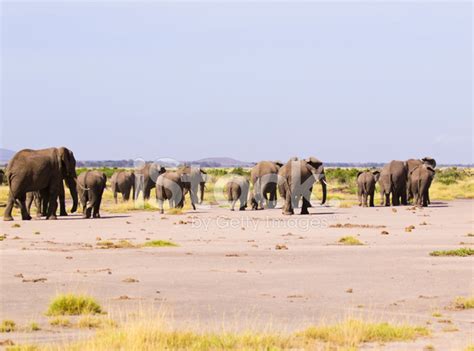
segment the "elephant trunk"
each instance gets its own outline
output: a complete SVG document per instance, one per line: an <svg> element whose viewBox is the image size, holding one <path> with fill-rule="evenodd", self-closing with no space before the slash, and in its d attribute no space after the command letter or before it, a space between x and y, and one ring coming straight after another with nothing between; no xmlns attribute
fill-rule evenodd
<svg viewBox="0 0 474 351"><path fill-rule="evenodd" d="M322 178L321 176L320 181L322 188L322 199L321 204L325 204L327 196L327 187L326 178L324 172L322 174Z"/></svg>
<svg viewBox="0 0 474 351"><path fill-rule="evenodd" d="M202 204L204 199L205 185L204 181L203 183L202 181L200 184L200 200L199 204Z"/></svg>
<svg viewBox="0 0 474 351"><path fill-rule="evenodd" d="M76 178L72 177L69 177L65 179L66 181L66 183L70 191L71 196L73 201L73 204L71 209L71 213L72 213L76 212L78 205L78 195L77 191Z"/></svg>

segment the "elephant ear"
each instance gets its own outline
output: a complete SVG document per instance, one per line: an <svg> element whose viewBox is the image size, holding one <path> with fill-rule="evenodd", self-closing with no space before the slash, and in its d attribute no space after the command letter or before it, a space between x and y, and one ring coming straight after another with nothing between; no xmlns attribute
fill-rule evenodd
<svg viewBox="0 0 474 351"><path fill-rule="evenodd" d="M374 177L376 183L379 179L380 177L380 171L378 170L374 170L372 173Z"/></svg>
<svg viewBox="0 0 474 351"><path fill-rule="evenodd" d="M359 171L357 174L356 179L363 173L365 172L363 171Z"/></svg>
<svg viewBox="0 0 474 351"><path fill-rule="evenodd" d="M206 182L208 179L208 175L206 171L205 173L205 171L201 169L200 171L201 175L201 178L202 182Z"/></svg>
<svg viewBox="0 0 474 351"><path fill-rule="evenodd" d="M319 171L323 172L322 171L323 162L318 159L314 157L309 157L309 158L305 160L307 164L311 165L313 167Z"/></svg>
<svg viewBox="0 0 474 351"><path fill-rule="evenodd" d="M281 168L283 165L284 164L280 161L278 160L274 162L277 166Z"/></svg>
<svg viewBox="0 0 474 351"><path fill-rule="evenodd" d="M429 165L433 168L437 167L436 166L436 162L435 159L434 159L430 157L425 157L421 159L424 163Z"/></svg>
<svg viewBox="0 0 474 351"><path fill-rule="evenodd" d="M58 150L58 155L59 167L63 177L77 177L75 169L76 165L76 162L73 153L68 149L64 147L60 147Z"/></svg>
<svg viewBox="0 0 474 351"><path fill-rule="evenodd" d="M414 171L420 167L419 165L415 167L409 172L409 175L411 175Z"/></svg>
<svg viewBox="0 0 474 351"><path fill-rule="evenodd" d="M436 171L433 167L429 166L426 166L426 168L430 171L434 173L436 173Z"/></svg>

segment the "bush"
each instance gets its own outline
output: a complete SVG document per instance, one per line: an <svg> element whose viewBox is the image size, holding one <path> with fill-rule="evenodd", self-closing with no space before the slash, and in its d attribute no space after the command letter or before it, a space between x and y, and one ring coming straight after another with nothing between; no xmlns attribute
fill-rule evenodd
<svg viewBox="0 0 474 351"><path fill-rule="evenodd" d="M70 315L95 314L102 313L102 310L99 304L92 297L84 295L64 294L58 295L52 300L46 313L47 316Z"/></svg>

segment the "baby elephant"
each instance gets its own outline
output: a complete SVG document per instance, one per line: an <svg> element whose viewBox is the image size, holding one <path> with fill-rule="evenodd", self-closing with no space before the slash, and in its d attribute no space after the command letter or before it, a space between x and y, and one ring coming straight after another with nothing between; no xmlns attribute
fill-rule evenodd
<svg viewBox="0 0 474 351"><path fill-rule="evenodd" d="M420 206L427 207L429 200L429 189L435 174L435 170L433 169L431 165L423 164L418 166L409 173L409 183L411 188L410 190L414 197L415 205Z"/></svg>
<svg viewBox="0 0 474 351"><path fill-rule="evenodd" d="M239 210L245 210L247 206L247 199L249 191L249 181L245 177L239 176L233 178L229 180L225 187L225 193L228 201L231 202L231 211L235 211L234 210L235 205L238 200L240 201L240 206Z"/></svg>
<svg viewBox="0 0 474 351"><path fill-rule="evenodd" d="M90 218L92 213L92 218L100 218L100 215L99 211L103 193L106 186L107 176L102 172L93 170L91 171L87 171L80 174L77 179L77 189L80 201L83 207L83 218Z"/></svg>
<svg viewBox="0 0 474 351"><path fill-rule="evenodd" d="M366 170L368 171L362 171L358 173L357 178L358 192L359 206L367 207L367 198L370 197L370 207L374 207L374 195L376 182L378 181L380 175L380 171L376 170L372 171Z"/></svg>

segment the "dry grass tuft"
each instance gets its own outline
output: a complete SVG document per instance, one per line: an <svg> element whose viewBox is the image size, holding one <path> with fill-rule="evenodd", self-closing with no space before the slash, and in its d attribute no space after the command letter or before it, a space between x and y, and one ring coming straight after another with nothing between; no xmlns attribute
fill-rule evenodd
<svg viewBox="0 0 474 351"><path fill-rule="evenodd" d="M472 297L458 297L453 301L452 306L454 309L458 310L473 309L474 307L474 296L470 296Z"/></svg>
<svg viewBox="0 0 474 351"><path fill-rule="evenodd" d="M346 245L364 245L360 240L355 237L351 236L347 236L340 238L338 241L339 244Z"/></svg>
<svg viewBox="0 0 474 351"><path fill-rule="evenodd" d="M75 295L71 293L67 294L60 294L53 298L45 315L51 316L70 315L98 314L102 313L102 309L95 299L89 296L85 295Z"/></svg>
<svg viewBox="0 0 474 351"><path fill-rule="evenodd" d="M151 240L153 241L149 241L143 244L144 247L175 247L180 246L170 241L162 240Z"/></svg>
<svg viewBox="0 0 474 351"><path fill-rule="evenodd" d="M452 250L448 250L434 251L430 253L430 256L457 256L464 257L474 255L474 249L470 248L458 248L460 249Z"/></svg>
<svg viewBox="0 0 474 351"><path fill-rule="evenodd" d="M3 333L7 332L6 333L15 331L16 327L16 323L12 320L3 320L0 324L0 332Z"/></svg>

